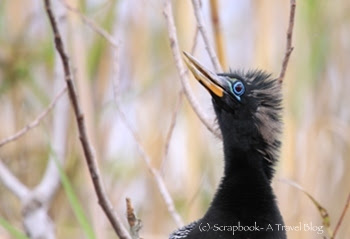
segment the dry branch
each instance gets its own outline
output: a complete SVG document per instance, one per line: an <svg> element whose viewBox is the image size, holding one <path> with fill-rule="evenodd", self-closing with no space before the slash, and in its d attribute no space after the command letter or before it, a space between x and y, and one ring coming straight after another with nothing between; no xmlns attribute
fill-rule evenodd
<svg viewBox="0 0 350 239"><path fill-rule="evenodd" d="M183 222L181 217L176 210L173 200L166 186L164 181L159 172L159 171L152 166L150 158L146 152L142 143L139 136L136 131L129 122L118 104L119 101L117 97L118 95L118 85L115 79L119 79L119 58L117 52L115 59L115 64L114 75L116 76L113 80L113 94L114 100L118 114L122 122L131 134L137 146L138 151L146 164L147 167L154 179L156 183L158 189L167 207L169 214L171 215L175 222L179 227L183 225Z"/></svg>
<svg viewBox="0 0 350 239"><path fill-rule="evenodd" d="M30 192L28 188L14 176L11 172L3 163L1 159L0 160L0 179L8 189L9 190L14 194L22 201L28 196Z"/></svg>
<svg viewBox="0 0 350 239"><path fill-rule="evenodd" d="M295 14L296 4L296 0L290 0L290 9L289 22L286 39L286 49L284 57L282 64L282 67L278 80L281 84L282 83L285 75L290 57L291 54L294 48L292 45L292 41L294 25Z"/></svg>
<svg viewBox="0 0 350 239"><path fill-rule="evenodd" d="M68 97L64 97L58 102L53 111L52 124L51 151L49 155L48 162L46 166L45 172L39 184L33 190L36 195L40 195L40 200L47 204L51 204L53 198L59 187L61 182L60 177L58 166L63 167L65 159L66 150L67 142L67 134L69 115L69 101ZM55 74L54 85L53 87L55 92L64 85L66 90L66 84L62 80L63 73ZM57 71L60 65L58 64L60 60L57 53L55 56L55 71Z"/></svg>
<svg viewBox="0 0 350 239"><path fill-rule="evenodd" d="M178 113L183 102L183 97L184 93L182 88L179 92L177 100L175 104L174 110L172 115L171 120L168 131L167 132L165 140L163 153L162 157L161 168L161 172L163 172L163 170L168 153L170 143L173 133L176 123ZM194 35L192 47L190 52L193 55L196 49L198 41L199 31L197 27Z"/></svg>
<svg viewBox="0 0 350 239"><path fill-rule="evenodd" d="M93 149L87 134L86 129L84 116L73 84L71 71L70 70L68 57L65 51L61 35L60 34L55 17L51 9L51 5L50 0L44 0L46 10L54 36L54 40L56 48L61 58L65 76L66 83L68 88L69 95L71 104L73 108L79 133L81 143L84 153L85 159L87 163L91 177L100 205L105 213L117 235L123 239L130 239L127 229L123 225L119 217L114 210L112 205L107 196L103 185L101 179L100 173L97 164Z"/></svg>
<svg viewBox="0 0 350 239"><path fill-rule="evenodd" d="M203 18L201 14L200 8L200 4L199 0L192 0L192 4L194 9L194 13L197 21L197 25L200 32L203 38L205 45L205 47L208 53L212 63L216 72L222 72L222 69L219 62L215 52L213 48L210 43L209 37L206 29L204 26L204 22Z"/></svg>
<svg viewBox="0 0 350 239"><path fill-rule="evenodd" d="M176 123L178 113L183 102L183 92L181 89L178 95L172 115L170 123L166 136L165 140L163 153L161 163L161 172L168 154L170 143L173 133Z"/></svg>
<svg viewBox="0 0 350 239"><path fill-rule="evenodd" d="M81 18L84 23L97 33L108 41L113 47L118 48L119 46L119 42L118 42L106 31L102 28L98 26L95 22L86 16L77 9L68 4L69 3L65 0L61 0L62 4L70 11L75 13L76 14Z"/></svg>
<svg viewBox="0 0 350 239"><path fill-rule="evenodd" d="M134 129L132 127L127 120L125 115L121 109L120 110L117 104L117 109L120 118L131 134L136 143L138 150L148 169L152 175L155 181L159 191L167 207L167 209L170 214L174 220L176 224L180 227L183 226L183 222L181 217L176 210L174 202L166 186L164 181L159 172L159 171L152 166L150 157L149 157L144 148L138 135Z"/></svg>
<svg viewBox="0 0 350 239"><path fill-rule="evenodd" d="M142 144L139 139L139 137L136 132L127 121L124 113L120 110L116 99L116 95L117 95L116 91L117 86L114 81L114 96L118 111L121 119L124 124L131 133L138 147L140 153L151 173L157 183L157 187L158 187L161 195L164 200L168 210L171 215L178 226L182 226L183 224L182 220L180 216L177 212L175 208L174 203L167 189L163 180L160 176L159 172L150 164L150 159L143 148ZM114 48L118 49L119 47L118 43L113 38L110 34L105 31L94 22L83 14L78 10L74 8L69 5L64 1L63 2L67 9L77 14L81 17L86 24L93 30L99 34L109 42ZM116 57L115 62L116 68L114 73L117 77L119 70L119 57Z"/></svg>
<svg viewBox="0 0 350 239"><path fill-rule="evenodd" d="M49 157L48 163L46 167L44 175L38 185L34 189L30 189L18 180L5 165L0 162L0 179L9 190L17 196L21 201L22 223L24 226L26 233L33 239L45 238L50 239L55 239L55 234L54 225L48 211L52 202L53 197L57 190L60 184L60 176L57 168L57 164L63 164L66 147L66 129L68 116L67 112L68 106L68 98L62 98L56 105L53 113L52 144L52 152ZM64 82L55 80L54 85L54 92L61 88ZM55 97L54 102L66 91L66 87ZM54 105L53 103L43 112L48 112L50 107Z"/></svg>
<svg viewBox="0 0 350 239"><path fill-rule="evenodd" d="M350 192L347 199L347 200L344 207L342 211L342 213L338 221L332 236L331 239L335 239L340 227L342 223L346 213L350 205Z"/></svg>
<svg viewBox="0 0 350 239"><path fill-rule="evenodd" d="M170 0L166 0L164 6L163 13L165 17L167 25L168 35L172 52L177 70L180 77L182 88L188 100L198 117L201 121L207 128L210 131L216 136L221 139L222 138L221 134L217 131L213 125L213 123L209 122L208 118L202 110L192 92L188 82L188 75L183 63L181 56L180 49L177 38L176 29L173 16L171 2Z"/></svg>
<svg viewBox="0 0 350 239"><path fill-rule="evenodd" d="M56 104L61 97L63 96L67 89L66 85L54 98L53 100L46 109L31 122L28 124L23 128L13 135L4 139L0 141L0 148L6 144L16 140L27 133L28 132L32 129L38 126L43 119L49 114Z"/></svg>

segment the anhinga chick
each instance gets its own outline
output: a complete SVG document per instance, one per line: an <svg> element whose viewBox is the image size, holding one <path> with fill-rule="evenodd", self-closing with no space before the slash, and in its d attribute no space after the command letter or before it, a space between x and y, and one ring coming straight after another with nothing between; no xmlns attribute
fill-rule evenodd
<svg viewBox="0 0 350 239"><path fill-rule="evenodd" d="M274 172L274 167L277 161L280 145L279 137L281 130L281 86L278 81L262 71L251 71L245 72L241 71L219 74L212 73L190 55L184 52L186 64L197 80L208 90L212 97L212 102L223 139L224 159L225 163L224 174L210 207L202 218L176 231L170 235L170 239L210 239L220 238L251 239L286 239L286 234L283 228L283 220L279 211L271 185Z"/></svg>

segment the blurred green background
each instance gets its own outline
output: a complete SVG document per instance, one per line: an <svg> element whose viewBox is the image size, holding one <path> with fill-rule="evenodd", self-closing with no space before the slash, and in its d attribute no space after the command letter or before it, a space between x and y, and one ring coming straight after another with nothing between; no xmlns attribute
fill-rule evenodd
<svg viewBox="0 0 350 239"><path fill-rule="evenodd" d="M202 216L208 206L218 184L223 168L221 144L202 124L185 99L181 102L168 154L164 157L166 139L181 87L170 48L163 11L163 0L104 0L69 0L70 5L75 6L118 40L120 46L117 50L90 28L75 14L69 11L58 1L54 1L54 10L64 38L79 95L87 120L89 132L99 159L99 165L108 194L126 224L125 197L131 197L136 213L144 224L141 234L144 238L164 238L177 227L168 212L154 181L139 153L137 144L120 117L120 111L124 112L126 120L137 133L155 168L159 169L181 215L186 223ZM294 48L284 82L284 131L281 158L273 184L286 225L297 225L301 222L321 226L322 220L318 211L304 193L279 180L287 178L298 183L328 210L333 229L343 209L350 186L350 129L349 125L350 117L350 0L299 0L297 9L293 43ZM51 101L63 82L61 63L54 50L52 35L42 1L0 0L0 140L8 137L34 119ZM289 12L289 1L271 0L244 0L228 1L220 0L219 12L227 62L231 69L261 68L278 76L284 54ZM53 121L57 115L51 113L40 125L18 140L0 148L0 156L4 162L20 180L30 187L37 185L41 179L51 150ZM114 238L114 233L98 204L82 153L72 111L62 111L67 122L61 130L65 133L66 151L65 171L98 238ZM84 238L84 233L74 214L66 192L60 187L49 211L56 228L57 238ZM172 1L181 50L190 51L194 41L196 24L190 0ZM22 230L20 201L0 183L0 216L13 226ZM199 102L208 115L214 117L209 96L192 77L191 85ZM211 64L200 36L194 55L210 68ZM212 41L213 33L208 0L202 0L202 11ZM289 232L289 238L307 239L323 237L314 231ZM347 238L350 233L350 213L348 213L338 234L339 239ZM7 230L0 226L0 239L11 238ZM113 82L117 84L117 100L113 95Z"/></svg>

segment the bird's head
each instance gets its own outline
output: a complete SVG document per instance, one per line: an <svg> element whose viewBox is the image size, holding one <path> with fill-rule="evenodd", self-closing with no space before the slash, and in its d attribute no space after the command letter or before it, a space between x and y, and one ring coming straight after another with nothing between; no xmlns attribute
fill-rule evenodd
<svg viewBox="0 0 350 239"><path fill-rule="evenodd" d="M207 69L190 55L184 52L186 64L195 77L210 93L220 129L223 137L224 145L225 150L232 151L255 152L261 155L264 159L268 177L272 178L272 167L277 160L278 153L280 145L279 136L281 129L281 122L280 118L281 110L281 85L277 80L270 77L270 75L260 71L254 71L244 72L240 71L220 74L216 74Z"/></svg>

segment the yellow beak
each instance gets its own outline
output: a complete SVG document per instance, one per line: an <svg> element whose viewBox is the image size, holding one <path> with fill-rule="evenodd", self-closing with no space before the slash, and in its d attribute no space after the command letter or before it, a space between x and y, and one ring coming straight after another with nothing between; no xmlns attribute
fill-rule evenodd
<svg viewBox="0 0 350 239"><path fill-rule="evenodd" d="M197 61L194 57L189 54L183 51L184 57L185 55L184 60L186 64L189 69L193 74L195 78L211 92L215 94L215 95L219 97L223 97L224 91L221 84L220 85L220 80L218 76L214 73L207 69Z"/></svg>

